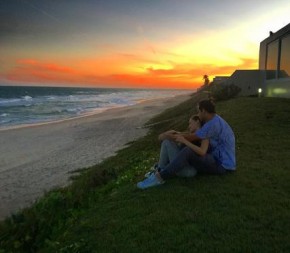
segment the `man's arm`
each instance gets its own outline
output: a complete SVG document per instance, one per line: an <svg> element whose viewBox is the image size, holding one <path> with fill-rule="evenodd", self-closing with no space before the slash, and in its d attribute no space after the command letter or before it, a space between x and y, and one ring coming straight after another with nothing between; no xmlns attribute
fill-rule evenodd
<svg viewBox="0 0 290 253"><path fill-rule="evenodd" d="M181 135L183 136L183 137L190 142L201 141L202 139L197 136L193 133L186 133Z"/></svg>
<svg viewBox="0 0 290 253"><path fill-rule="evenodd" d="M199 146L196 145L184 138L185 137L181 135L177 135L176 137L176 141L182 143L190 148L197 154L201 156L203 156L207 153L209 145L209 139L205 139L201 141L201 145Z"/></svg>
<svg viewBox="0 0 290 253"><path fill-rule="evenodd" d="M159 141L164 141L162 140L168 139L174 141L175 141L176 134L180 133L174 130L170 130L168 131L164 132L159 135L158 138Z"/></svg>

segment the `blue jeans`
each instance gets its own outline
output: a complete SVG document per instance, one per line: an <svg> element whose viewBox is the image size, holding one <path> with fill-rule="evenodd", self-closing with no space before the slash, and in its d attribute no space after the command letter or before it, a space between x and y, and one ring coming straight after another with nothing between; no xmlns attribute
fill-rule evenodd
<svg viewBox="0 0 290 253"><path fill-rule="evenodd" d="M179 151L173 160L163 168L160 172L160 174L163 179L167 179L174 176L185 167L190 166L194 166L195 170L199 173L212 174L223 174L227 171L220 165L219 165L211 154L207 154L204 156L200 156L196 154L193 150L188 147L184 147L181 151Z"/></svg>
<svg viewBox="0 0 290 253"><path fill-rule="evenodd" d="M174 161L174 159L178 154L184 147L176 143L176 142L165 139L162 143L161 145L160 156L159 160L158 165L161 171L169 164ZM181 168L180 169L176 174L177 176L184 177L191 177L195 176L197 172L193 166L189 164L187 164Z"/></svg>

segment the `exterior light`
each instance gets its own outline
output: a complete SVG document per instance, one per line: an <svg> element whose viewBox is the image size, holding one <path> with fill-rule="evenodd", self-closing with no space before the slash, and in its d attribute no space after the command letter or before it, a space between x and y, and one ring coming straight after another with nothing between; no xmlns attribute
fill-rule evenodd
<svg viewBox="0 0 290 253"><path fill-rule="evenodd" d="M260 94L262 93L262 89L260 87L258 90L259 95Z"/></svg>

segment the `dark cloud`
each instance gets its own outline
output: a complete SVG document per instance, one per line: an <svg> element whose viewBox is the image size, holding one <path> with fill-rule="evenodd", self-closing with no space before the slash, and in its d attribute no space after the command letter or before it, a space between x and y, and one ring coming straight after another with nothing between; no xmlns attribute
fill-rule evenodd
<svg viewBox="0 0 290 253"><path fill-rule="evenodd" d="M35 35L55 32L55 31L59 30L57 28L60 21L46 10L46 6L41 6L40 4L36 4L35 1L13 0L8 1L2 1L0 4L1 13L0 18L0 35L1 39L7 36L12 36Z"/></svg>

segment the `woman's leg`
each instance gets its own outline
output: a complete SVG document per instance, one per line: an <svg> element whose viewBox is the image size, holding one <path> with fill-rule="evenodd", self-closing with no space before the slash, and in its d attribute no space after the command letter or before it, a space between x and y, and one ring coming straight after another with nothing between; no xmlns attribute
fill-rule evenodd
<svg viewBox="0 0 290 253"><path fill-rule="evenodd" d="M196 154L193 150L187 147L185 147L178 153L173 161L164 168L164 170L160 171L160 175L162 179L166 179L174 176L185 167L190 166L190 165L195 167L194 168L198 171L197 172L203 173L214 174L221 174L225 173L225 169L217 164L215 160L212 155L208 154L204 156L200 156Z"/></svg>
<svg viewBox="0 0 290 253"><path fill-rule="evenodd" d="M160 169L160 170L164 169L166 165L173 161L174 159L177 155L180 150L186 146L181 146L176 143L176 142L168 140L164 140L161 145L160 157L159 161L158 166ZM197 172L195 168L193 166L189 165L187 165L178 172L176 174L177 176L182 177L193 177L195 176Z"/></svg>
<svg viewBox="0 0 290 253"><path fill-rule="evenodd" d="M186 166L180 170L181 171L176 172L176 176L186 178L194 177L197 173L197 170L193 167L195 166L189 165L187 166Z"/></svg>
<svg viewBox="0 0 290 253"><path fill-rule="evenodd" d="M158 166L161 170L166 167L166 165L173 161L177 154L180 150L180 148L178 144L176 142L166 139L162 141L161 146L160 155L159 159Z"/></svg>

